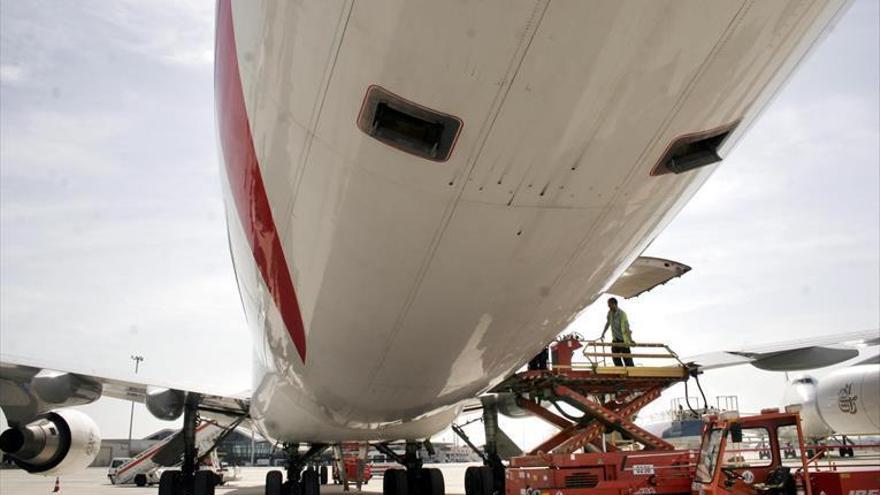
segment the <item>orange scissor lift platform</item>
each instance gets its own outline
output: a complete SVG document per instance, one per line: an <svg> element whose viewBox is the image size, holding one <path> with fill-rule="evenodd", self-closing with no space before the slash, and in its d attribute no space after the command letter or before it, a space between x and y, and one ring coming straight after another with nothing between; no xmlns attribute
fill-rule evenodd
<svg viewBox="0 0 880 495"><path fill-rule="evenodd" d="M589 352L583 352L590 362L572 364L573 353L584 345L580 339L569 337L552 344L553 364L545 369L533 369L515 374L493 388L492 393L513 395L519 407L557 427L559 431L524 455L511 458L504 474L504 492L509 495L534 494L577 495L672 494L690 492L695 459L691 451L676 451L672 445L634 423L632 417L672 385L687 380L694 370L679 361L676 355L664 344L632 344L630 348L660 350L664 353L627 353L609 352L610 343L587 342ZM605 358L639 358L674 360L675 365L623 367L606 365ZM578 413L566 412L562 404Z"/></svg>

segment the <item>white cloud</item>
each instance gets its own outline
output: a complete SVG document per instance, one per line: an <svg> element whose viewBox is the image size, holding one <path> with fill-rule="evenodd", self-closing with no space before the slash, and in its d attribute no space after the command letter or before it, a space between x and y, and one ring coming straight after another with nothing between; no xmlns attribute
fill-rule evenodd
<svg viewBox="0 0 880 495"><path fill-rule="evenodd" d="M155 59L167 64L186 66L205 66L213 63L213 29L214 7L211 2L199 1L165 1L146 3L135 1L116 2L96 11L97 16L117 28L121 34L117 40L129 50Z"/></svg>

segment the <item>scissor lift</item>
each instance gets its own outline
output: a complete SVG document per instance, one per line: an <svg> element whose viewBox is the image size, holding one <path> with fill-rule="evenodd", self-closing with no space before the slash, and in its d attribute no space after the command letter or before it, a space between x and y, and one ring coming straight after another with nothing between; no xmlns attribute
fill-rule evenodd
<svg viewBox="0 0 880 495"><path fill-rule="evenodd" d="M484 400L483 418L487 441L483 456L487 464L482 473L472 472L466 480L467 495L552 493L556 495L594 495L635 493L689 493L693 461L689 451L675 451L672 445L634 423L635 414L658 397L668 387L687 379L697 371L680 362L675 354L664 344L633 344L629 347L640 352L618 353L610 349L612 343L586 342L587 363L572 363L574 351L584 347L584 342L576 337L568 337L555 342L550 349L554 362L546 369L532 369L514 374L491 390L498 397L513 397L517 406L559 428L558 432L524 455L511 457L507 466L503 465L492 440L505 437L496 430L498 408ZM621 367L607 365L606 358L670 359L674 365ZM563 404L575 409L577 414L566 411Z"/></svg>

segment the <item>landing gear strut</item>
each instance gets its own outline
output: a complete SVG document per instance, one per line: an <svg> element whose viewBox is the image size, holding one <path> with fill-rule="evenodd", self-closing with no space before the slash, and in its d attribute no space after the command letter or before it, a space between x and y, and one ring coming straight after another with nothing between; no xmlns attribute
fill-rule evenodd
<svg viewBox="0 0 880 495"><path fill-rule="evenodd" d="M326 444L313 444L304 452L300 453L300 444L296 443L284 444L284 449L287 456L286 472L288 480L284 481L281 470L272 470L266 474L265 495L319 495L321 482L319 472L312 467L306 468L310 460L324 452L330 446Z"/></svg>
<svg viewBox="0 0 880 495"><path fill-rule="evenodd" d="M199 470L197 462L198 456L196 445L196 428L199 422L198 407L200 396L196 394L188 394L184 406L182 436L184 445L183 460L180 470L166 470L161 474L158 495L214 495L215 490L216 478L213 472L209 470Z"/></svg>
<svg viewBox="0 0 880 495"><path fill-rule="evenodd" d="M429 441L422 442L407 441L404 456L399 455L386 444L380 444L374 445L378 450L405 468L406 469L389 469L385 471L383 479L383 495L445 495L445 485L442 473L438 468L424 468L422 459L418 455L419 450L423 445L429 453L433 453L433 448Z"/></svg>
<svg viewBox="0 0 880 495"><path fill-rule="evenodd" d="M481 419L483 423L486 442L483 450L479 449L464 432L461 426L452 425L453 431L462 438L469 447L483 459L484 466L469 466L465 472L465 495L493 495L505 493L505 468L498 450L499 439L503 434L498 423L498 407L496 401L488 397L483 401L483 414Z"/></svg>

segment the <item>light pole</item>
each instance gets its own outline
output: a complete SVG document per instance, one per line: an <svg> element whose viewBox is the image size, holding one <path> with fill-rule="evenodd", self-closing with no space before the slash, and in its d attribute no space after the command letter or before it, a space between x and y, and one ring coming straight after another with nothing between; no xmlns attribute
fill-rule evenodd
<svg viewBox="0 0 880 495"><path fill-rule="evenodd" d="M134 407L135 403L134 401L131 401L130 424L129 428L128 443L128 456L132 458L132 442L133 420ZM137 375L139 368L139 364L144 360L143 356L137 355L131 355L129 358L135 362L135 375Z"/></svg>

